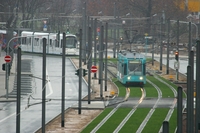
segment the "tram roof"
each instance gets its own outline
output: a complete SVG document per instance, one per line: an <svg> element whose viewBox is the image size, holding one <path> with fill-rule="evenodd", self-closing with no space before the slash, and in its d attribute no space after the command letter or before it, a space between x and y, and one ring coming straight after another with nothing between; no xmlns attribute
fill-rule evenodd
<svg viewBox="0 0 200 133"><path fill-rule="evenodd" d="M0 34L6 34L8 32L5 30L0 30Z"/></svg>
<svg viewBox="0 0 200 133"><path fill-rule="evenodd" d="M125 52L120 54L126 58L145 58L145 56L143 54L135 52Z"/></svg>

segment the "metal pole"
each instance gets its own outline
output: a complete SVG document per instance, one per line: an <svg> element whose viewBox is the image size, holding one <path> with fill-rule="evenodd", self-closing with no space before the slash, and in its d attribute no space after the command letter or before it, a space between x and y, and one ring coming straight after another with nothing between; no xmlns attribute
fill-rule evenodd
<svg viewBox="0 0 200 133"><path fill-rule="evenodd" d="M114 49L113 53L113 55L114 53L113 58L116 58L116 2L114 2L114 26L113 24L114 28L114 46L113 51Z"/></svg>
<svg viewBox="0 0 200 133"><path fill-rule="evenodd" d="M187 68L187 121L186 128L188 133L190 132L192 133L193 131L193 123L192 125L193 121L193 117L195 116L192 115L193 113L192 114L193 110L193 103L192 96L190 95L194 95L192 93L193 88L192 90L192 83L193 85L192 80L192 68L190 64Z"/></svg>
<svg viewBox="0 0 200 133"><path fill-rule="evenodd" d="M96 67L97 53L97 45L96 47L97 41L96 39L97 35L97 31L96 33L97 25L97 18L95 18L94 25L94 64ZM94 73L94 78L96 78L96 73Z"/></svg>
<svg viewBox="0 0 200 133"><path fill-rule="evenodd" d="M168 24L167 22L168 26L168 30L167 33L168 31L167 36L168 37L167 44L167 63L166 74L169 74L169 48L170 38L169 34L170 36L170 20L168 18Z"/></svg>
<svg viewBox="0 0 200 133"><path fill-rule="evenodd" d="M100 62L99 60L100 64L100 76L99 74L100 82L100 97L103 98L103 47L104 33L104 28L102 24L101 26L101 33L100 37L101 35L100 40L100 54L101 52L100 57Z"/></svg>
<svg viewBox="0 0 200 133"><path fill-rule="evenodd" d="M11 64L7 63L6 64L6 71L5 80L6 78L5 83L6 95L6 99L8 99L9 85L9 71L10 67L8 66ZM7 42L6 51L6 55L10 55L10 50L9 52L10 47L10 43L12 39L11 38L13 37L11 37L13 33L12 34L12 29L10 28L8 28L8 35Z"/></svg>
<svg viewBox="0 0 200 133"><path fill-rule="evenodd" d="M193 124L194 126L194 99L193 101L194 97L194 51L190 51L189 62L189 66L187 68L187 132L189 133L189 132L193 133L194 129Z"/></svg>
<svg viewBox="0 0 200 133"><path fill-rule="evenodd" d="M87 23L86 16L87 18L86 13L86 2L84 2L84 6L83 15L83 34L84 32L83 37L83 41L82 46L83 44L82 49L83 50L82 53L84 55L82 55L84 63L85 66L86 64L86 45L85 47L86 43L86 33L87 33L86 29L87 31L86 26L87 28L86 24L87 25L86 21Z"/></svg>
<svg viewBox="0 0 200 133"><path fill-rule="evenodd" d="M22 48L18 47L17 56L17 102L16 115L17 113L16 118L17 122L16 123L16 133L20 133L20 112L21 104L20 106L21 100L20 102L21 94L21 49Z"/></svg>
<svg viewBox="0 0 200 133"><path fill-rule="evenodd" d="M66 56L65 55L66 41L66 35L67 34L63 33L63 38L62 53L62 93L61 91L62 98L61 109L62 107L61 111L62 109L61 120L61 127L64 127L65 125L65 60Z"/></svg>
<svg viewBox="0 0 200 133"><path fill-rule="evenodd" d="M191 45L192 45L191 42L192 44L191 35L192 30L191 23L190 21L189 24L189 36L188 36L189 38L188 42L189 40L188 47L188 55L189 57L188 64L190 64L190 57Z"/></svg>
<svg viewBox="0 0 200 133"><path fill-rule="evenodd" d="M90 35L89 31L90 23L90 18L91 17L87 16L87 20L86 31L87 34L86 35L87 40L85 46L86 56L87 54L86 59L85 66L86 64L88 69L88 64L87 60L89 60L89 52L88 54L89 48L89 43L88 45L89 41L89 33Z"/></svg>
<svg viewBox="0 0 200 133"><path fill-rule="evenodd" d="M102 60L101 56L102 52L102 22L100 22L100 31L99 42L98 47L99 45L99 52L98 50L99 56L99 62L98 60L99 64L99 75L98 73L99 80L99 84L101 84L102 83L101 78L102 80L101 73L102 72L101 69L102 65L101 67ZM101 93L101 91L99 92ZM101 95L102 94L100 94L100 95Z"/></svg>
<svg viewBox="0 0 200 133"><path fill-rule="evenodd" d="M163 124L163 132L161 133L169 133L169 122L168 121L164 121Z"/></svg>
<svg viewBox="0 0 200 133"><path fill-rule="evenodd" d="M182 99L182 89L183 91L182 87L179 86L177 89L178 90L178 94L177 99L178 97L177 102L177 126L178 124L177 129L177 133L182 133L182 104L183 106Z"/></svg>
<svg viewBox="0 0 200 133"><path fill-rule="evenodd" d="M119 26L117 26L117 56L118 58L119 50ZM119 14L117 17L117 22L119 22ZM130 45L130 51L131 49L131 43Z"/></svg>
<svg viewBox="0 0 200 133"><path fill-rule="evenodd" d="M179 54L179 28L180 24L179 26L179 20L177 20L177 50ZM179 73L178 69L176 69L177 77L176 78L178 82L179 79ZM179 64L179 60L178 58L178 62Z"/></svg>
<svg viewBox="0 0 200 133"><path fill-rule="evenodd" d="M163 52L162 49L163 51L162 38L162 24L163 18L161 16L160 29L160 70L162 70L162 56Z"/></svg>
<svg viewBox="0 0 200 133"><path fill-rule="evenodd" d="M197 42L196 55L196 105L195 109L196 107L195 114L196 112L195 119L196 117L195 122L195 133L198 133L198 130L200 130L200 76L199 72L200 74L200 68L199 70L200 66L200 41L198 38Z"/></svg>
<svg viewBox="0 0 200 133"><path fill-rule="evenodd" d="M148 41L148 37L146 35L145 39L146 37L145 41L146 39L145 48L145 56L147 59L147 47Z"/></svg>
<svg viewBox="0 0 200 133"><path fill-rule="evenodd" d="M154 40L152 47L153 51L152 49L152 66L154 66L154 58L155 48L154 50L155 46L154 48L155 42ZM155 24L153 24L154 28L153 33L155 39Z"/></svg>
<svg viewBox="0 0 200 133"><path fill-rule="evenodd" d="M105 91L107 91L107 49L108 35L108 23L106 23L105 27L106 25L105 30ZM119 46L119 45L118 44L118 46Z"/></svg>
<svg viewBox="0 0 200 133"><path fill-rule="evenodd" d="M85 11L84 9L84 29L83 34L84 32L83 37L83 39L84 41L82 49L83 49L84 63L85 66L86 64L86 46L87 40L86 42L87 38L86 36L87 34L87 21L86 8L86 1L84 4Z"/></svg>
<svg viewBox="0 0 200 133"><path fill-rule="evenodd" d="M88 29L88 104L90 104L90 97L91 83L91 73L92 59L92 30L90 26Z"/></svg>
<svg viewBox="0 0 200 133"><path fill-rule="evenodd" d="M46 98L46 43L47 39L45 38L43 38L43 63L42 78L42 133L45 133L45 118L46 106L45 107L46 102L45 104Z"/></svg>
<svg viewBox="0 0 200 133"><path fill-rule="evenodd" d="M80 47L79 53L79 70L78 68L79 74L79 93L77 94L79 94L78 98L79 96L78 109L78 114L81 114L81 103L82 89L82 58L80 56L82 56L82 44L83 40L82 42L83 38L82 40L83 33L82 35L82 29L80 29L80 45L79 49Z"/></svg>

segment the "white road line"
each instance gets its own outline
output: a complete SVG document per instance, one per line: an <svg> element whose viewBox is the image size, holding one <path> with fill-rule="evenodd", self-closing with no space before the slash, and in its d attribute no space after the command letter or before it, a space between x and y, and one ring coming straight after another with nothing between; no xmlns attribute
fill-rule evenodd
<svg viewBox="0 0 200 133"><path fill-rule="evenodd" d="M48 72L46 68L46 78L49 90L50 91L48 95L45 96L48 97L53 94L53 90L52 87L49 76L48 77Z"/></svg>

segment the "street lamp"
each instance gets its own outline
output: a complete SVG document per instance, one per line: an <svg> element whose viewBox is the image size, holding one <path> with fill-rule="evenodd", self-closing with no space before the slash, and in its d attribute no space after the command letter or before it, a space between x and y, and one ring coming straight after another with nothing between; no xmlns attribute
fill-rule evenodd
<svg viewBox="0 0 200 133"><path fill-rule="evenodd" d="M18 36L20 36L20 32L19 32L21 24L24 22L37 21L42 20L46 20L50 18L39 18L41 19L36 19L24 20L20 21L17 27L18 29ZM33 44L32 46L32 53L33 51Z"/></svg>
<svg viewBox="0 0 200 133"><path fill-rule="evenodd" d="M191 24L195 26L196 30L196 40L198 37L198 27L195 23L191 22ZM189 22L183 21L178 21L181 23L189 24ZM172 22L178 22L175 20L169 20Z"/></svg>
<svg viewBox="0 0 200 133"><path fill-rule="evenodd" d="M132 26L133 24L132 19L131 17L131 21L130 32L130 50L132 50L132 47L131 46L133 42L133 37ZM132 16L130 12L126 14L126 16L130 16L130 14L132 18Z"/></svg>
<svg viewBox="0 0 200 133"><path fill-rule="evenodd" d="M18 33L19 35L19 30L22 23L25 22L36 21L50 19L48 18L39 18L41 19L36 19L24 20L20 21L17 27L18 27Z"/></svg>

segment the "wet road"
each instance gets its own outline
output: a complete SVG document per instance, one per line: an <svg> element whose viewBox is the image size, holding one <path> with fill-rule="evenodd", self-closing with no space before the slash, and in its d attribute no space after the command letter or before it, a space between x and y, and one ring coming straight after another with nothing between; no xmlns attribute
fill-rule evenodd
<svg viewBox="0 0 200 133"><path fill-rule="evenodd" d="M23 96L21 100L20 129L21 133L27 133L34 132L41 127L42 123L42 82L41 77L42 79L42 57L38 56L23 55L21 59L26 59L31 60L31 64L32 82L31 84L32 88L32 93L28 94L31 96L28 104L28 96ZM46 85L46 98L48 102L46 102L46 123L52 119L56 116L61 113L61 103L62 81L62 58L57 56L58 57L47 57L46 65L46 72L48 81ZM66 59L66 64L65 91L66 100L65 105L66 108L70 107L72 104L77 103L78 95L78 78L75 74L75 69L69 59ZM1 102L0 106L2 110L0 110L0 133L16 133L16 102ZM87 95L87 87L83 80L82 89L82 96Z"/></svg>

